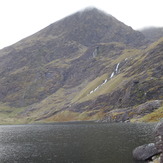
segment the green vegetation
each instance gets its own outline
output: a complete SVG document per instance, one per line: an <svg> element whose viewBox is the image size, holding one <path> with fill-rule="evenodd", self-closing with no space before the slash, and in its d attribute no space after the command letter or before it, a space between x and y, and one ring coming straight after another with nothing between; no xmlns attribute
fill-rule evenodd
<svg viewBox="0 0 163 163"><path fill-rule="evenodd" d="M162 74L163 38L149 45L146 43L149 43L140 32L135 31L129 27L112 17L96 9L92 9L82 13L78 12L49 26L35 34L15 44L0 51L0 124L37 123L42 122L65 121L90 120L100 120L112 118L113 121L137 120L144 121L156 121L162 118L162 107L151 113L148 109L148 114L138 113L135 108L140 105L152 100L162 100L163 96L162 84L163 80ZM99 52L95 58L93 54L97 48ZM114 75L111 79L110 76L114 71ZM108 80L103 84L106 79Z"/></svg>
<svg viewBox="0 0 163 163"><path fill-rule="evenodd" d="M123 74L119 74L118 76L114 77L114 78L109 80L106 84L99 88L98 90L91 94L88 93L88 94L84 96L84 94L82 99L81 100L80 98L78 102L82 102L94 99L101 95L105 94L110 93L114 90L118 89L121 82L122 84L123 82ZM96 87L93 88L95 88L99 85L97 84L96 83ZM93 89L89 89L91 88L89 87L88 86L89 90L91 90Z"/></svg>
<svg viewBox="0 0 163 163"><path fill-rule="evenodd" d="M151 113L146 115L139 119L140 122L156 122L160 121L163 117L163 106L159 108L158 109Z"/></svg>
<svg viewBox="0 0 163 163"><path fill-rule="evenodd" d="M104 82L104 80L108 78L108 76L109 75L105 74L103 75L99 77L98 77L87 85L84 89L79 92L80 93L76 95L78 96L74 96L76 97L72 100L73 104L75 102L79 102L81 99L86 97L87 100L90 100L88 99L89 97L87 96L90 96L89 93L100 85Z"/></svg>
<svg viewBox="0 0 163 163"><path fill-rule="evenodd" d="M24 110L26 109L24 108L17 108L11 107L6 104L2 103L0 103L0 124L17 124L26 123L26 120L24 119L19 118L18 115L18 114Z"/></svg>

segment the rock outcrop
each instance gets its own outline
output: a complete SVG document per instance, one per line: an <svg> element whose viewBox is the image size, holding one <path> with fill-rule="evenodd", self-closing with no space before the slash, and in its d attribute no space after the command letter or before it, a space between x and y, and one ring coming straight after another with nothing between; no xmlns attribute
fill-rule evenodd
<svg viewBox="0 0 163 163"><path fill-rule="evenodd" d="M159 154L159 151L157 149L155 144L153 143L149 143L151 144L146 144L138 147L134 149L133 153L133 157L137 160L141 160L143 161L151 159L153 156Z"/></svg>
<svg viewBox="0 0 163 163"><path fill-rule="evenodd" d="M156 28L158 27L149 27L151 28L146 28L140 31L141 32L142 32L147 39L153 42L156 41L162 37L163 37L163 28L162 27Z"/></svg>
<svg viewBox="0 0 163 163"><path fill-rule="evenodd" d="M158 162L163 163L163 122L159 122L156 126L154 130L155 139L155 143L146 144L138 147L133 150L133 156L136 160L140 160L144 161L147 160L151 160L153 161L149 163L153 163Z"/></svg>
<svg viewBox="0 0 163 163"><path fill-rule="evenodd" d="M13 45L0 50L0 124L31 123L37 122L80 121L88 121L86 120L96 121L100 120L110 122L127 122L133 120L138 121L143 117L150 114L152 118L147 117L143 122L150 121L159 121L162 117L163 104L161 102L163 95L162 79L163 73L162 61L163 53L163 38L150 45L148 41L142 33L134 30L110 15L96 9L87 9L82 12L78 12L52 24L33 35L28 37Z"/></svg>
<svg viewBox="0 0 163 163"><path fill-rule="evenodd" d="M156 127L155 130L155 140L156 142L155 143L156 147L160 154L160 163L163 163L163 121L161 122L159 122Z"/></svg>

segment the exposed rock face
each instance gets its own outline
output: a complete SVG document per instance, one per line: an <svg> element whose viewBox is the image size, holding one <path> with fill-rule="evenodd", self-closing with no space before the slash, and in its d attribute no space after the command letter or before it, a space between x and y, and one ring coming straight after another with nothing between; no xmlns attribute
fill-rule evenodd
<svg viewBox="0 0 163 163"><path fill-rule="evenodd" d="M163 96L163 86L162 88L163 78L162 60L163 52L163 39L149 46L145 36L140 32L134 30L130 27L121 22L112 16L95 9L90 9L82 12L78 12L72 15L54 23L33 35L24 39L17 43L0 51L0 124L5 123L15 123L19 118L19 123L29 123L40 120L45 122L87 120L102 120L110 122L128 121L133 118L138 118L155 111L163 106L159 101ZM159 121L161 110L158 111L157 116L154 120Z"/></svg>
<svg viewBox="0 0 163 163"><path fill-rule="evenodd" d="M156 144L155 142L157 150L161 153L160 156L160 163L163 163L163 122L159 122L161 123L158 123L155 129L155 136Z"/></svg>
<svg viewBox="0 0 163 163"><path fill-rule="evenodd" d="M80 84L85 79L92 75L93 77L100 73L101 69L105 69L103 65L92 58L84 58L84 61L80 55L85 56L84 51L98 43L121 42L131 46L135 46L138 47L144 45L145 39L142 33L135 31L130 27L127 26L110 15L104 13L96 9L90 9L82 12L78 12L59 21L54 23L30 37L21 41L9 48L5 49L0 52L0 57L3 56L0 60L0 101L5 103L8 102L13 106L18 107L27 106L39 102L57 91L57 90L65 85L70 85L73 87ZM94 69L94 65L96 65Z"/></svg>
<svg viewBox="0 0 163 163"><path fill-rule="evenodd" d="M160 163L163 163L163 122L159 122L156 126L154 130L155 138L155 143L146 144L138 147L133 150L133 157L137 160L141 160L143 161L148 160L152 160L155 161L151 163L156 163L154 162L160 160ZM154 157L159 154L160 154L160 158Z"/></svg>
<svg viewBox="0 0 163 163"><path fill-rule="evenodd" d="M150 101L143 104L139 105L136 109L138 113L145 113L149 112L149 113L156 109L157 107L158 109L161 105L162 100L161 102L161 100L153 100L155 101Z"/></svg>
<svg viewBox="0 0 163 163"><path fill-rule="evenodd" d="M137 147L136 150L135 148L133 152L133 156L136 160L140 160L144 161L153 158L151 157L157 154L159 154L159 153L154 143L149 143L151 144L147 144Z"/></svg>
<svg viewBox="0 0 163 163"><path fill-rule="evenodd" d="M162 100L151 100L153 101L149 101L139 105L133 108L130 107L128 108L114 109L108 112L106 116L101 119L102 122L126 122L133 118L138 118L147 114L152 113L152 112L160 107L161 107L161 106L163 102ZM94 107L95 109L95 106Z"/></svg>
<svg viewBox="0 0 163 163"><path fill-rule="evenodd" d="M163 28L162 27L160 28L150 27L152 28L147 28L140 31L141 32L145 35L145 37L149 39L149 40L154 42L155 41L161 38L162 36L163 38Z"/></svg>

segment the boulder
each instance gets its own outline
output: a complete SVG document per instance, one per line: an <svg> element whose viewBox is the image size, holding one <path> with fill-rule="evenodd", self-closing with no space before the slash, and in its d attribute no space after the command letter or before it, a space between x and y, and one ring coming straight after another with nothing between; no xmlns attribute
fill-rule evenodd
<svg viewBox="0 0 163 163"><path fill-rule="evenodd" d="M154 131L157 137L158 136L163 136L163 121L159 122L156 126Z"/></svg>
<svg viewBox="0 0 163 163"><path fill-rule="evenodd" d="M154 131L155 133L155 142L157 150L160 152L160 163L163 163L163 121L159 122L156 126Z"/></svg>
<svg viewBox="0 0 163 163"><path fill-rule="evenodd" d="M148 160L152 158L152 156L159 154L159 152L156 147L154 143L149 143L151 144L146 144L138 147L133 150L133 155L134 159L142 161Z"/></svg>
<svg viewBox="0 0 163 163"><path fill-rule="evenodd" d="M155 136L155 143L146 144L138 147L134 149L133 153L133 157L137 160L145 161L146 160L152 160L154 161L152 163L158 162L163 163L163 121L159 122L156 126L154 130ZM153 156L156 156L156 159L153 160L152 155ZM155 155L157 155L160 154L158 158L158 156Z"/></svg>

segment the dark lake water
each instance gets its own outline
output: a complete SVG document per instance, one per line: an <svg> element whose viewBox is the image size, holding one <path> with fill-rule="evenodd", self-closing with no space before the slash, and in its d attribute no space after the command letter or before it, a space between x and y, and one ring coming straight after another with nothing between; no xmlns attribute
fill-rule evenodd
<svg viewBox="0 0 163 163"><path fill-rule="evenodd" d="M115 124L103 123L80 122L82 123L63 123L49 124L27 125L0 125L0 163L139 163L134 161L132 157L132 151L136 146L153 141L152 132L154 125L152 124L141 124L119 123Z"/></svg>

